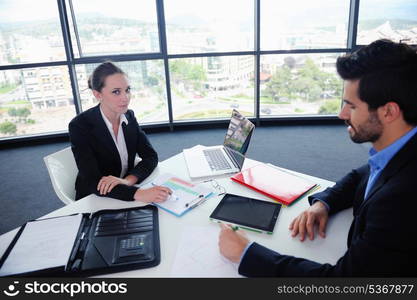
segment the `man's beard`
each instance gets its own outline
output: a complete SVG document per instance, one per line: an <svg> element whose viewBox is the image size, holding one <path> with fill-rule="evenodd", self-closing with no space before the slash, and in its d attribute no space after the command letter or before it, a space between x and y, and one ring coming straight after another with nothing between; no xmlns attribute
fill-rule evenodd
<svg viewBox="0 0 417 300"><path fill-rule="evenodd" d="M382 125L380 121L376 112L371 112L367 121L366 122L355 127L348 121L344 122L351 127L354 133L350 133L350 137L353 142L358 143L370 142L373 143L377 141L381 137L383 129Z"/></svg>

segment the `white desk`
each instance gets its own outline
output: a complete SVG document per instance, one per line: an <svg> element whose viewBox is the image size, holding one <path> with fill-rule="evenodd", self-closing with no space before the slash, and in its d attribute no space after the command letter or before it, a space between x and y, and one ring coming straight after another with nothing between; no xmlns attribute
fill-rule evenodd
<svg viewBox="0 0 417 300"><path fill-rule="evenodd" d="M290 222L301 212L310 205L305 197L289 207L285 207L281 211L272 235L263 234L247 231L248 238L283 254L287 254L309 259L323 263L327 262L333 264L346 252L346 241L349 227L352 220L352 209L346 210L332 217L328 222L325 239L317 237L312 241L308 240L301 242L296 238L292 238L288 229ZM159 209L159 215L161 254L161 262L158 266L146 269L110 274L104 277L169 277L183 229L189 226L213 226L218 227L218 225L210 221L208 217L222 198L217 196L211 198L201 205L179 218ZM124 208L142 205L138 202L126 202L114 199L90 195L80 200L55 211L44 217L49 217L65 215L74 213L93 212L101 209ZM160 163L157 169L146 181L148 183L155 175L167 172L172 173L179 177L190 180L182 153L180 153ZM226 188L226 192L267 200L268 198L233 181L228 177L215 178L219 184ZM0 236L0 254L2 254L14 235L15 230ZM302 174L297 173L319 184L322 189L333 184L333 182ZM243 169L260 163L254 160L246 159ZM217 240L212 246L218 248Z"/></svg>

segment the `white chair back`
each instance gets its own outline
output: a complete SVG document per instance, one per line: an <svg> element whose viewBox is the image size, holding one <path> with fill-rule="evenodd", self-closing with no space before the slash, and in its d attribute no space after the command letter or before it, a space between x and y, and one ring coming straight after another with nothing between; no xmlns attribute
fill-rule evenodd
<svg viewBox="0 0 417 300"><path fill-rule="evenodd" d="M44 157L44 160L55 192L62 202L66 204L69 204L75 201L75 182L78 171L72 151L70 146L64 149Z"/></svg>

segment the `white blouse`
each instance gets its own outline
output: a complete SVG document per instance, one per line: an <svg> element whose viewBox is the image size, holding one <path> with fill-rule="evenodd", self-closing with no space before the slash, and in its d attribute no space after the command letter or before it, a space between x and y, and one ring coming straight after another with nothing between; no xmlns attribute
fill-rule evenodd
<svg viewBox="0 0 417 300"><path fill-rule="evenodd" d="M124 113L120 116L120 120L117 138L115 136L111 122L109 121L105 115L100 106L100 111L103 119L105 123L106 124L115 144L119 154L121 162L121 171L120 178L124 178L125 175L127 171L128 165L128 154L124 135L122 125L123 121L127 126L128 122L128 121Z"/></svg>

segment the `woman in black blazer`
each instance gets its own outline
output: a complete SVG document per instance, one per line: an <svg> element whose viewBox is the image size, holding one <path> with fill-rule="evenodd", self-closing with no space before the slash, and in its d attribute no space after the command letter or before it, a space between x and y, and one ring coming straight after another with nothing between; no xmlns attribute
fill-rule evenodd
<svg viewBox="0 0 417 300"><path fill-rule="evenodd" d="M111 62L105 62L98 66L89 78L88 84L94 95L101 102L96 106L76 116L69 124L69 132L72 149L79 172L75 183L76 195L76 201L92 193L99 195L127 201L161 202L167 199L172 190L165 187L157 186L147 189L138 189L132 185L141 182L152 173L158 163L158 156L144 133L139 126L132 110L128 109L130 98L130 88L127 76L123 71ZM135 167L134 163L136 154L142 159Z"/></svg>

